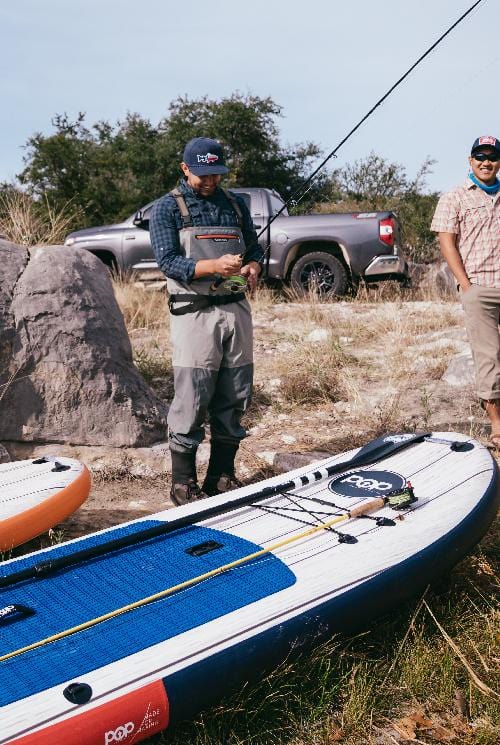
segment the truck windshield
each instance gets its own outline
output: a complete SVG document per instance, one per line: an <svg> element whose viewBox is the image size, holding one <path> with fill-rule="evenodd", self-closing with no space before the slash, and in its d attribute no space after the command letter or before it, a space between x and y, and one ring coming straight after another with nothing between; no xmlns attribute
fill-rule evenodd
<svg viewBox="0 0 500 745"><path fill-rule="evenodd" d="M270 194L271 212L272 215L276 215L283 207L284 203L281 199L274 194ZM282 214L284 215L288 215L288 211L285 209Z"/></svg>

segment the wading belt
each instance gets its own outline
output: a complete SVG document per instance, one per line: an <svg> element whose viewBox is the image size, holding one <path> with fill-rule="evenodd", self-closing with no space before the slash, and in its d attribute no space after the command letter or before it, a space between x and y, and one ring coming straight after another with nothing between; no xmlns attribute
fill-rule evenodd
<svg viewBox="0 0 500 745"><path fill-rule="evenodd" d="M170 295L168 303L170 313L175 316L191 313L211 307L218 306L241 301L247 296L243 293L234 293L230 295L221 295L217 296L190 294L174 294ZM174 308L173 305L180 302L187 304L179 308Z"/></svg>

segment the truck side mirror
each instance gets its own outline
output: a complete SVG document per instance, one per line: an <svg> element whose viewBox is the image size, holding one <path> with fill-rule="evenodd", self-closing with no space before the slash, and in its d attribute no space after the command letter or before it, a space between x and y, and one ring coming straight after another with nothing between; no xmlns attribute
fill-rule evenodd
<svg viewBox="0 0 500 745"><path fill-rule="evenodd" d="M145 230L149 230L149 218L144 216L143 210L138 210L135 215L133 219L133 224L138 228Z"/></svg>

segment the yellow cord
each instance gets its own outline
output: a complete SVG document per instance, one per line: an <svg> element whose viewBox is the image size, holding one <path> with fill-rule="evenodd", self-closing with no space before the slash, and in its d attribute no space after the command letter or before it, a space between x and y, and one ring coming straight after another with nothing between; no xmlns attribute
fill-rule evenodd
<svg viewBox="0 0 500 745"><path fill-rule="evenodd" d="M274 543L268 547L240 558L210 571L124 606L83 623L11 652L0 656L0 662L2 662L89 628L107 620L168 596L210 578L297 541L306 538L335 524L384 506L384 499L376 499L360 505L344 515L339 516L320 525L314 526L298 534Z"/></svg>

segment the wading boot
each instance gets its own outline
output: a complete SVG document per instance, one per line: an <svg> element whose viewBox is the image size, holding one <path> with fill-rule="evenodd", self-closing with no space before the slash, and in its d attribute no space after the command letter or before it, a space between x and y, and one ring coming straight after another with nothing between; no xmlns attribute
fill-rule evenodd
<svg viewBox="0 0 500 745"><path fill-rule="evenodd" d="M197 482L196 471L196 451L192 452L183 452L171 451L172 469L172 482L170 494L171 499L177 506L191 503L208 496L199 486Z"/></svg>
<svg viewBox="0 0 500 745"><path fill-rule="evenodd" d="M234 474L222 474L218 477L211 477L207 475L203 484L203 490L207 496L211 496L223 493L242 486L242 482L237 479Z"/></svg>
<svg viewBox="0 0 500 745"><path fill-rule="evenodd" d="M227 444L212 440L210 458L206 476L202 487L204 492L210 496L226 492L242 486L241 482L235 477L235 471L234 462L239 444Z"/></svg>

